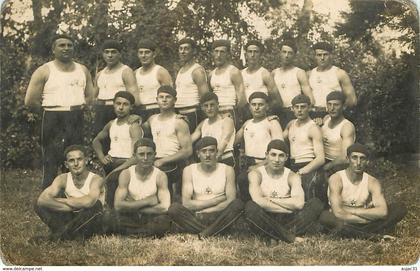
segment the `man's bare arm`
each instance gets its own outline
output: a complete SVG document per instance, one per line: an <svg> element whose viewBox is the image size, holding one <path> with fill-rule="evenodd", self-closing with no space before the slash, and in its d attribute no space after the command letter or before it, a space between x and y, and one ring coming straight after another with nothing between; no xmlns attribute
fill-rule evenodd
<svg viewBox="0 0 420 271"><path fill-rule="evenodd" d="M346 96L345 107L352 107L356 105L357 103L357 99L354 88L351 82L349 75L344 70L340 69L337 72L337 76L342 89L344 95Z"/></svg>
<svg viewBox="0 0 420 271"><path fill-rule="evenodd" d="M304 205L304 192L301 183L301 177L293 172L290 172L289 175L288 179L288 183L291 188L290 197L288 198L275 198L270 201L278 205L283 208L293 211L302 209Z"/></svg>
<svg viewBox="0 0 420 271"><path fill-rule="evenodd" d="M162 173L157 176L157 183L156 181L157 189L157 196L158 202L156 205L145 207L141 209L140 210L141 213L156 214L162 214L167 212L170 205L170 193L168 187L168 181L167 177L165 173Z"/></svg>
<svg viewBox="0 0 420 271"><path fill-rule="evenodd" d="M241 108L247 105L247 103L245 93L245 89L243 80L241 72L240 72L236 67L231 69L231 73L230 74L231 78L231 82L232 82L235 88L235 90L238 102L238 107Z"/></svg>
<svg viewBox="0 0 420 271"><path fill-rule="evenodd" d="M85 93L85 98L86 104L93 104L93 103L95 99L95 88L94 88L91 75L88 69L83 65L82 66L82 67L86 77L86 83L85 90L84 95Z"/></svg>
<svg viewBox="0 0 420 271"><path fill-rule="evenodd" d="M315 103L315 99L314 99L312 90L310 86L308 78L306 72L303 70L299 70L297 74L297 78L298 80L303 94L309 97L312 105L316 104Z"/></svg>
<svg viewBox="0 0 420 271"><path fill-rule="evenodd" d="M301 174L307 174L316 170L322 166L325 162L324 145L323 147L322 134L321 130L318 126L314 125L309 129L309 135L312 141L314 149L315 157L311 162L299 170L300 175Z"/></svg>
<svg viewBox="0 0 420 271"><path fill-rule="evenodd" d="M130 67L128 67L124 69L122 73L122 79L125 86L126 91L130 92L135 98L135 104L139 104L139 91L137 86L137 82L133 71Z"/></svg>
<svg viewBox="0 0 420 271"><path fill-rule="evenodd" d="M160 67L157 73L157 79L161 86L162 85L166 85L173 86L173 83L172 78L168 71L164 68L162 67L161 69Z"/></svg>
<svg viewBox="0 0 420 271"><path fill-rule="evenodd" d="M54 179L53 183L42 192L39 197L37 201L37 206L48 208L57 211L69 212L74 210L74 208L63 202L59 200L57 200L57 197L60 192L65 189L67 174L61 174Z"/></svg>
<svg viewBox="0 0 420 271"><path fill-rule="evenodd" d="M207 76L205 71L204 68L200 67L197 67L192 73L192 77L193 81L197 86L199 94L200 97L204 95L205 93L209 92L209 86L207 80Z"/></svg>
<svg viewBox="0 0 420 271"><path fill-rule="evenodd" d="M48 66L44 65L35 70L30 80L27 90L24 103L27 106L31 109L37 110L41 109L41 100L44 87L47 80L48 80L49 72Z"/></svg>
<svg viewBox="0 0 420 271"><path fill-rule="evenodd" d="M103 186L104 182L101 176L94 176L92 180L90 185L89 194L85 196L77 198L73 197L68 198L66 202L67 204L76 209L89 208L93 206L97 201L98 200L102 190L103 190Z"/></svg>

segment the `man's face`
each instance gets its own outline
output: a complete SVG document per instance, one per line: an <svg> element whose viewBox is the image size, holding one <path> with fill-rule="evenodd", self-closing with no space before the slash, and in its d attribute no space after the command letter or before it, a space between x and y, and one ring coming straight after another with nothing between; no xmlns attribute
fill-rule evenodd
<svg viewBox="0 0 420 271"><path fill-rule="evenodd" d="M149 49L145 48L139 48L138 51L138 57L142 65L149 65L153 63L154 63L155 53L155 52Z"/></svg>
<svg viewBox="0 0 420 271"><path fill-rule="evenodd" d="M332 64L332 57L331 53L325 50L320 49L316 49L315 52L315 59L317 63L318 66L322 68L327 67Z"/></svg>
<svg viewBox="0 0 420 271"><path fill-rule="evenodd" d="M247 47L245 54L246 61L248 65L252 65L259 64L260 62L261 54L261 50L258 46L254 45L251 45Z"/></svg>
<svg viewBox="0 0 420 271"><path fill-rule="evenodd" d="M67 153L66 158L65 165L68 170L74 175L79 175L83 173L86 168L87 161L83 152L78 150L74 150Z"/></svg>
<svg viewBox="0 0 420 271"><path fill-rule="evenodd" d="M306 120L309 116L309 105L306 103L298 103L294 105L293 104L292 109L296 118L300 120Z"/></svg>
<svg viewBox="0 0 420 271"><path fill-rule="evenodd" d="M102 55L104 60L107 64L109 66L113 66L119 63L121 59L121 55L119 51L117 49L109 48L108 48L103 50L103 54Z"/></svg>
<svg viewBox="0 0 420 271"><path fill-rule="evenodd" d="M214 48L212 52L213 60L216 66L219 67L224 65L228 60L229 53L226 47L227 46L220 46L215 48Z"/></svg>
<svg viewBox="0 0 420 271"><path fill-rule="evenodd" d="M284 152L280 150L272 148L266 154L267 166L271 169L276 171L278 170L282 170L284 167L285 162L287 161L288 155Z"/></svg>
<svg viewBox="0 0 420 271"><path fill-rule="evenodd" d="M178 48L179 58L181 62L181 63L185 63L189 61L193 58L194 54L194 51L191 45L192 44L186 43L185 44L181 44Z"/></svg>
<svg viewBox="0 0 420 271"><path fill-rule="evenodd" d="M154 151L152 147L146 146L139 146L135 151L135 155L138 162L137 165L143 168L147 168L153 166L155 159L156 152Z"/></svg>
<svg viewBox="0 0 420 271"><path fill-rule="evenodd" d="M175 102L176 102L176 98L169 94L164 92L162 92L157 95L157 104L159 105L160 109L169 109L174 108Z"/></svg>
<svg viewBox="0 0 420 271"><path fill-rule="evenodd" d="M197 153L198 157L201 163L207 165L213 165L217 163L216 154L217 156L217 148L215 145L211 145L198 150Z"/></svg>
<svg viewBox="0 0 420 271"><path fill-rule="evenodd" d="M359 174L364 172L368 163L368 159L366 155L362 153L356 152L351 152L348 158L349 162L349 166L350 170L356 173L360 173Z"/></svg>
<svg viewBox="0 0 420 271"><path fill-rule="evenodd" d="M120 118L124 117L130 114L130 112L133 106L132 105L129 100L126 99L122 97L117 97L114 101L113 106L114 104L114 111L117 117Z"/></svg>
<svg viewBox="0 0 420 271"><path fill-rule="evenodd" d="M285 45L283 45L280 52L280 56L281 62L283 65L287 65L292 64L294 60L295 54L294 50L290 47Z"/></svg>
<svg viewBox="0 0 420 271"><path fill-rule="evenodd" d="M204 102L201 106L202 110L206 115L209 118L216 116L218 113L219 105L217 101L215 100L211 100Z"/></svg>
<svg viewBox="0 0 420 271"><path fill-rule="evenodd" d="M343 113L343 102L339 100L330 100L328 101L327 102L327 111L328 113L332 118L341 116Z"/></svg>
<svg viewBox="0 0 420 271"><path fill-rule="evenodd" d="M74 45L72 41L68 39L64 38L58 38L54 43L52 49L54 57L57 59L65 61L69 61L73 58L74 50Z"/></svg>
<svg viewBox="0 0 420 271"><path fill-rule="evenodd" d="M268 107L267 102L265 99L261 98L255 98L251 100L249 104L250 106L251 112L254 118L258 118L265 117Z"/></svg>

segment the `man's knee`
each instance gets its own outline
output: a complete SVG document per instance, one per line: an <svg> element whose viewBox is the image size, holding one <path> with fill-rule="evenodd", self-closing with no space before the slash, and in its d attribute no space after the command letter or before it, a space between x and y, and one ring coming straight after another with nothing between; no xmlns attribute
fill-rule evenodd
<svg viewBox="0 0 420 271"><path fill-rule="evenodd" d="M261 211L262 208L256 203L254 201L250 200L245 205L245 213L247 217L253 216L257 213Z"/></svg>
<svg viewBox="0 0 420 271"><path fill-rule="evenodd" d="M167 212L169 216L173 218L173 217L177 217L179 213L183 212L185 211L185 207L182 204L178 203L172 203Z"/></svg>
<svg viewBox="0 0 420 271"><path fill-rule="evenodd" d="M232 210L236 212L240 212L244 209L244 205L243 201L242 201L239 199L235 199L235 200L231 202L229 206Z"/></svg>
<svg viewBox="0 0 420 271"><path fill-rule="evenodd" d="M311 212L317 213L321 213L324 208L324 203L319 199L315 197L310 199L305 203L304 208L311 210Z"/></svg>

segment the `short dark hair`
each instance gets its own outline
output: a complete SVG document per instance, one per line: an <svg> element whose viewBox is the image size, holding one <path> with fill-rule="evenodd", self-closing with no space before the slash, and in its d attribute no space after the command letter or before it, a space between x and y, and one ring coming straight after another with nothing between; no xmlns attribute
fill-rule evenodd
<svg viewBox="0 0 420 271"><path fill-rule="evenodd" d="M365 154L368 158L370 156L370 152L368 148L364 145L356 142L357 143L355 143L351 145L347 148L347 157L351 157L350 156L352 152L357 152Z"/></svg>
<svg viewBox="0 0 420 271"><path fill-rule="evenodd" d="M297 53L297 46L295 42L296 41L290 40L285 40L281 43L280 48L281 50L282 46L287 46L291 48L293 48L291 49L295 52L293 53Z"/></svg>
<svg viewBox="0 0 420 271"><path fill-rule="evenodd" d="M51 41L51 46L54 46L56 41L59 39L65 39L70 40L74 45L75 41L74 38L69 35L65 34L58 34L54 36Z"/></svg>
<svg viewBox="0 0 420 271"><path fill-rule="evenodd" d="M144 146L151 147L155 152L156 150L156 146L152 139L146 138L142 138L137 141L136 141L134 145L133 152L136 153L137 149L140 147Z"/></svg>
<svg viewBox="0 0 420 271"><path fill-rule="evenodd" d="M119 97L126 99L130 102L131 105L134 105L135 101L135 98L130 92L126 91L118 91L115 95L113 100L114 100L115 103L116 98Z"/></svg>
<svg viewBox="0 0 420 271"><path fill-rule="evenodd" d="M345 102L346 98L342 91L333 91L331 92L327 95L326 100L327 102L331 100L338 100L342 102L343 103Z"/></svg>
<svg viewBox="0 0 420 271"><path fill-rule="evenodd" d="M314 50L318 49L327 51L331 53L334 49L333 45L327 42L322 41L320 42L319 42L313 45L313 50Z"/></svg>
<svg viewBox="0 0 420 271"><path fill-rule="evenodd" d="M223 46L226 47L228 52L230 53L231 49L231 44L229 40L221 39L217 40L215 40L212 45L212 50L216 49L215 48Z"/></svg>
<svg viewBox="0 0 420 271"><path fill-rule="evenodd" d="M262 52L263 52L265 48L264 47L264 46L260 41L256 40L251 40L249 41L248 41L246 45L244 47L245 51L247 50L249 46L254 45L258 47L261 51Z"/></svg>
<svg viewBox="0 0 420 271"><path fill-rule="evenodd" d="M161 93L165 93L169 94L173 97L176 98L177 94L177 92L172 86L168 85L163 85L159 87L157 91L157 94Z"/></svg>
<svg viewBox="0 0 420 271"><path fill-rule="evenodd" d="M198 151L202 149L203 148L210 146L215 146L217 149L217 140L213 137L209 136L205 136L198 140L198 141L195 145L195 149Z"/></svg>
<svg viewBox="0 0 420 271"><path fill-rule="evenodd" d="M201 96L200 99L200 104L204 104L204 103L209 101L212 100L216 100L214 101L218 102L218 96L213 92L207 92Z"/></svg>
<svg viewBox="0 0 420 271"><path fill-rule="evenodd" d="M71 145L65 148L64 152L64 156L66 160L67 158L67 154L72 151L78 151L82 152L85 157L87 156L87 152L85 147L81 145L75 144L73 145Z"/></svg>
<svg viewBox="0 0 420 271"><path fill-rule="evenodd" d="M138 43L137 49L143 48L148 49L152 50L150 51L155 51L156 49L156 45L152 40L146 39L144 40L140 40Z"/></svg>
<svg viewBox="0 0 420 271"><path fill-rule="evenodd" d="M267 154L271 149L275 149L285 152L283 153L289 154L289 148L287 144L283 141L279 139L273 139L267 146L267 151L266 149Z"/></svg>
<svg viewBox="0 0 420 271"><path fill-rule="evenodd" d="M296 96L292 99L291 104L293 105L301 103L305 103L309 105L311 105L311 102L309 97L303 94L300 94Z"/></svg>
<svg viewBox="0 0 420 271"><path fill-rule="evenodd" d="M118 41L109 39L107 40L105 40L102 45L102 51L106 49L115 49L121 52L122 48L122 46Z"/></svg>
<svg viewBox="0 0 420 271"><path fill-rule="evenodd" d="M258 91L257 92L253 92L250 96L249 95L248 102L251 103L251 100L258 98L264 99L268 104L269 98L270 97L266 96L268 95L262 92Z"/></svg>
<svg viewBox="0 0 420 271"><path fill-rule="evenodd" d="M193 49L196 49L197 47L197 45L195 41L190 38L186 38L188 37L184 38L180 40L179 39L178 46L179 46L183 44L190 44Z"/></svg>

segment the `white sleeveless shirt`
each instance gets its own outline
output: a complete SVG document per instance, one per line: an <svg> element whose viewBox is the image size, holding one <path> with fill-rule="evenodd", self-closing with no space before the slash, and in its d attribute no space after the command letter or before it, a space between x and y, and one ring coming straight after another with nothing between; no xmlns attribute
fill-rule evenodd
<svg viewBox="0 0 420 271"><path fill-rule="evenodd" d="M42 106L75 106L85 104L85 98L86 76L81 65L79 63L73 62L75 66L74 70L70 72L64 72L59 70L53 61L46 63L46 64L49 69L49 76L44 86L44 89L42 95Z"/></svg>
<svg viewBox="0 0 420 271"><path fill-rule="evenodd" d="M99 74L97 80L97 84L99 89L99 93L97 98L100 100L110 100L114 99L115 94L119 91L125 91L126 89L125 85L123 81L122 74L125 69L130 68L126 65L122 65L121 67L111 73L109 71L108 67L105 67Z"/></svg>
<svg viewBox="0 0 420 271"><path fill-rule="evenodd" d="M118 158L128 158L132 157L133 153L133 144L132 139L130 135L130 124L126 123L119 125L117 122L117 117L112 123L110 127L109 133L110 141L110 149L108 153L110 156Z"/></svg>
<svg viewBox="0 0 420 271"><path fill-rule="evenodd" d="M193 79L192 74L195 69L200 68L204 70L202 66L195 62L187 71L181 73L181 71L178 72L175 83L176 87L177 95L177 100L175 104L175 108L181 108L186 107L195 106L199 104L199 94L198 87Z"/></svg>
<svg viewBox="0 0 420 271"><path fill-rule="evenodd" d="M216 74L216 70L219 68L213 69L210 84L214 93L218 96L219 104L220 108L227 107L234 107L236 104L236 93L235 88L231 80L230 72L234 67L233 65L229 65L226 69L222 74Z"/></svg>
<svg viewBox="0 0 420 271"><path fill-rule="evenodd" d="M215 122L211 124L209 122L209 118L205 119L201 128L201 131L202 137L208 136L213 137L216 139L218 144L223 140L223 126L224 118L219 119ZM235 136L235 128L233 128L233 134L232 134L224 151L224 152L233 151L233 147Z"/></svg>
<svg viewBox="0 0 420 271"><path fill-rule="evenodd" d="M157 104L156 100L158 88L161 86L157 78L158 69L163 68L159 65L155 65L152 69L145 74L139 73L144 70L142 66L135 71L135 76L137 81L137 85L139 90L139 100L142 105Z"/></svg>
<svg viewBox="0 0 420 271"><path fill-rule="evenodd" d="M260 187L264 197L279 198L283 198L290 197L290 187L288 183L288 177L291 169L285 168L283 174L278 178L274 178L269 175L268 174L265 166L261 166L256 169L260 172L262 178Z"/></svg>
<svg viewBox="0 0 420 271"><path fill-rule="evenodd" d="M269 122L267 118L266 118L259 122L253 122L253 119L246 122L243 133L245 145L245 155L256 158L263 159L265 158L265 154L267 146L272 139Z"/></svg>
<svg viewBox="0 0 420 271"><path fill-rule="evenodd" d="M166 157L170 155L174 154L180 150L180 145L176 133L175 124L176 126L176 115L166 120L159 120L160 113L150 118L150 123L153 140L156 146L156 157L159 158Z"/></svg>
<svg viewBox="0 0 420 271"><path fill-rule="evenodd" d="M141 200L147 197L157 194L157 177L158 173L162 171L155 167L153 167L153 170L145 180L138 179L135 170L136 165L134 165L129 167L130 181L129 180L128 190L129 196L135 200Z"/></svg>
<svg viewBox="0 0 420 271"><path fill-rule="evenodd" d="M283 107L290 107L292 106L291 102L294 97L302 93L300 84L298 80L297 73L304 70L297 67L285 71L279 68L274 70L274 80L280 95L283 102Z"/></svg>
<svg viewBox="0 0 420 271"><path fill-rule="evenodd" d="M344 206L353 207L364 207L367 203L369 197L368 182L369 175L364 172L362 178L361 182L355 185L348 178L345 170L343 170L338 172L342 181L343 188L341 194L342 200ZM328 197L330 193L330 191L328 188Z"/></svg>
<svg viewBox="0 0 420 271"><path fill-rule="evenodd" d="M290 145L291 159L295 159L295 163L301 163L308 162L312 161L315 157L314 147L312 141L309 137L309 129L314 126L316 126L315 122L312 120L309 121L302 126L297 127L296 122L298 120L292 120L293 122L289 128L289 135L288 133Z"/></svg>
<svg viewBox="0 0 420 271"><path fill-rule="evenodd" d="M78 198L89 195L91 182L94 176L98 176L90 171L83 185L80 189L75 186L73 180L72 175L69 171L66 175L66 180L65 193L66 197L71 197ZM105 200L105 195L103 187L102 189L98 200L103 204Z"/></svg>
<svg viewBox="0 0 420 271"><path fill-rule="evenodd" d="M190 165L192 178L193 190L193 199L198 200L205 200L212 199L220 195L225 193L226 181L226 165L222 163L217 163L215 171L208 175L204 173L198 169L199 163L194 164Z"/></svg>
<svg viewBox="0 0 420 271"><path fill-rule="evenodd" d="M342 147L342 143L341 130L344 124L351 123L348 119L344 119L337 125L333 128L330 128L329 125L332 117L328 116L325 121L322 127L321 126L322 131L323 139L325 154L325 159L333 160L341 156L343 152ZM355 139L353 137L353 142Z"/></svg>
<svg viewBox="0 0 420 271"><path fill-rule="evenodd" d="M250 95L255 92L262 92L268 95L268 90L266 86L263 81L262 73L263 71L267 71L264 67L260 67L256 72L250 73L249 74L248 67L241 71L244 83L246 98L247 102L248 100Z"/></svg>
<svg viewBox="0 0 420 271"><path fill-rule="evenodd" d="M332 66L329 70L320 72L321 71L317 71L317 67L312 70L309 77L309 82L311 87L313 91L313 95L315 100L315 106L326 107L326 98L329 93L333 91L342 91L341 86L337 77L337 73L338 69L336 66Z"/></svg>

